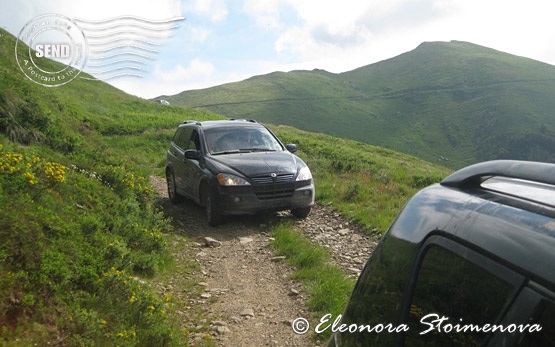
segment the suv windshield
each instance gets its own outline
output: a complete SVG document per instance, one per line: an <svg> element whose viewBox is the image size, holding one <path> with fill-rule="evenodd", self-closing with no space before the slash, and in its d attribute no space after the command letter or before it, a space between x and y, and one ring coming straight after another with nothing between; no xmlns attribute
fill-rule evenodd
<svg viewBox="0 0 555 347"><path fill-rule="evenodd" d="M261 151L279 151L283 150L282 146L268 130L262 127L252 128L240 127L242 128L215 128L205 130L205 138L209 153L215 155L220 154Z"/></svg>

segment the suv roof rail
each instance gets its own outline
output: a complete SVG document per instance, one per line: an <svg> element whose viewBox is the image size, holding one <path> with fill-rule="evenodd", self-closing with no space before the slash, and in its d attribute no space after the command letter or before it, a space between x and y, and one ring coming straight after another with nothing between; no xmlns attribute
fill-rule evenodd
<svg viewBox="0 0 555 347"><path fill-rule="evenodd" d="M442 180L440 184L444 186L458 188L464 188L475 187L479 185L488 178L495 176L499 176L526 180L551 185L555 185L555 164L536 162L512 160L495 160L480 163L469 166L459 170Z"/></svg>
<svg viewBox="0 0 555 347"><path fill-rule="evenodd" d="M256 120L252 119L245 119L239 118L241 119L235 119L233 118L229 120L234 121L241 121L255 123L259 123Z"/></svg>
<svg viewBox="0 0 555 347"><path fill-rule="evenodd" d="M192 120L185 120L187 121L183 121L182 124L187 124L194 123L198 125L201 125L201 122L200 121Z"/></svg>

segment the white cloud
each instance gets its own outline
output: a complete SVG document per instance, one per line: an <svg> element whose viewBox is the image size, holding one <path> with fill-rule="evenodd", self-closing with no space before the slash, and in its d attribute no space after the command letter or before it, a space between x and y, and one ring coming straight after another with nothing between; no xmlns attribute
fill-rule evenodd
<svg viewBox="0 0 555 347"><path fill-rule="evenodd" d="M182 65L178 65L173 69L169 71L166 71L158 69L154 72L157 76L161 83L169 83L171 84L177 81L181 81L201 77L210 77L214 73L215 69L213 65L209 62L203 61L199 59L193 59L190 63L188 67L183 67Z"/></svg>
<svg viewBox="0 0 555 347"><path fill-rule="evenodd" d="M225 0L187 0L184 4L186 16L200 16L209 18L212 22L220 22L226 19L228 15L228 10L226 5Z"/></svg>
<svg viewBox="0 0 555 347"><path fill-rule="evenodd" d="M191 40L194 42L198 43L202 43L206 41L210 36L211 35L211 31L210 30L203 27L191 27Z"/></svg>
<svg viewBox="0 0 555 347"><path fill-rule="evenodd" d="M440 41L461 40L468 41L511 53L555 63L555 35L551 29L553 6L549 0L532 0L527 2L496 0L375 0L371 1L345 0L338 2L324 2L316 0L281 0L296 12L300 22L287 26L274 43L274 49L281 55L297 55L297 62L303 62L307 68L321 68L334 72L344 71L392 57L413 49L424 41Z"/></svg>
<svg viewBox="0 0 555 347"><path fill-rule="evenodd" d="M111 84L121 89L144 98L153 98L162 95L172 95L194 87L201 88L208 87L206 82L214 79L215 68L212 63L198 59L193 59L186 68L181 63L168 70L158 67L147 76L140 78L133 78L115 79Z"/></svg>
<svg viewBox="0 0 555 347"><path fill-rule="evenodd" d="M243 6L243 11L249 15L254 18L255 22L262 27L277 28L281 26L280 17L280 0L267 0L263 1L257 0L245 0Z"/></svg>

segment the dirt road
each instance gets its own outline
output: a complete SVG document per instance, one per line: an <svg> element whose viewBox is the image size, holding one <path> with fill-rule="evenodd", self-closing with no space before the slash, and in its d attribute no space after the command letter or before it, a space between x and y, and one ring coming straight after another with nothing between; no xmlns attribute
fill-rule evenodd
<svg viewBox="0 0 555 347"><path fill-rule="evenodd" d="M211 331L191 335L190 342L194 345L205 345L208 339L220 346L254 347L269 346L320 346L325 343L316 341L313 332L305 335L295 334L290 324L298 317L311 317L305 306L306 297L299 284L291 280L292 269L275 256L270 245L271 237L268 217L274 223L284 220L291 220L310 237L320 242L331 251L336 263L353 276L357 275L377 240L364 234L361 227L348 222L338 214L319 205L304 222L296 220L288 213L279 213L269 217L250 216L229 218L226 223L217 227L210 227L206 222L203 209L188 201L176 206L168 201L164 178L151 177L151 181L159 196L164 212L174 218L175 233L185 235L191 240L184 248L174 247L174 259L182 259L181 250L195 253L194 257L200 266L201 277L199 285L204 288L198 298L188 299L207 314L201 322L188 322L187 324L208 324Z"/></svg>

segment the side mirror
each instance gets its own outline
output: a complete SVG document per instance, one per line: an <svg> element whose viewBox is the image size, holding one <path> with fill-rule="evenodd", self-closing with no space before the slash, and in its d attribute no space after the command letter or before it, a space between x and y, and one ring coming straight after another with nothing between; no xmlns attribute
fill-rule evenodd
<svg viewBox="0 0 555 347"><path fill-rule="evenodd" d="M287 143L286 148L289 152L294 153L297 151L297 147L296 144L288 144Z"/></svg>
<svg viewBox="0 0 555 347"><path fill-rule="evenodd" d="M184 157L187 159L196 160L200 160L201 156L201 153L199 152L201 151L189 149L191 150L186 150L184 153Z"/></svg>

